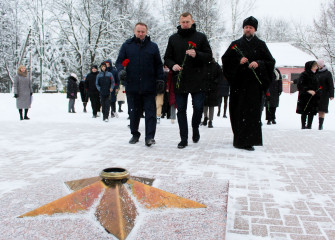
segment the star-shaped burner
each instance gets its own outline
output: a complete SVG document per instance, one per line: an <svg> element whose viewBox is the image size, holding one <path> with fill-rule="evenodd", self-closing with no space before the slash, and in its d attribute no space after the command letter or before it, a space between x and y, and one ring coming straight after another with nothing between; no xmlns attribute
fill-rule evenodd
<svg viewBox="0 0 335 240"><path fill-rule="evenodd" d="M32 217L40 215L50 215L62 213L76 213L87 210L97 201L100 200L97 206L95 213L96 218L107 231L116 237L121 240L126 239L133 228L135 224L135 220L138 215L136 206L131 196L133 195L140 205L148 209L165 208L206 208L206 205L193 201L159 189L152 187L153 179L130 176L128 171L123 168L107 168L100 173L100 177L89 178L66 182L66 185L74 192L66 196L19 216L20 218L27 217Z"/></svg>

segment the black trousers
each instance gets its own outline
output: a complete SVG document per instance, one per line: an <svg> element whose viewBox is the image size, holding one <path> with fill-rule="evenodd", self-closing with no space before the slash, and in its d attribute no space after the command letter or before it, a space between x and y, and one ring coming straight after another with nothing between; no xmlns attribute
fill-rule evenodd
<svg viewBox="0 0 335 240"><path fill-rule="evenodd" d="M100 105L100 98L99 93L92 93L89 95L90 99L93 112L93 115L96 116L98 111L99 111L101 106Z"/></svg>
<svg viewBox="0 0 335 240"><path fill-rule="evenodd" d="M127 98L128 108L130 120L130 128L132 136L140 137L139 126L140 121L144 108L145 116L145 140L153 139L155 136L157 120L156 117L156 103L155 99L156 93L145 94L131 93L127 93Z"/></svg>

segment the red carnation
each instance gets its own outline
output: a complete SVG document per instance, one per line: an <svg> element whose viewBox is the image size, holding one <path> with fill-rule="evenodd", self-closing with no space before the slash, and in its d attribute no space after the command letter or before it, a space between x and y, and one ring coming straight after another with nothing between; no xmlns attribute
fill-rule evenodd
<svg viewBox="0 0 335 240"><path fill-rule="evenodd" d="M122 64L125 68L129 62L129 59L125 59L122 63Z"/></svg>
<svg viewBox="0 0 335 240"><path fill-rule="evenodd" d="M236 44L232 46L232 49L235 49L237 46L237 44Z"/></svg>
<svg viewBox="0 0 335 240"><path fill-rule="evenodd" d="M195 48L196 48L196 44L194 42L190 41L188 42L189 46L191 46Z"/></svg>
<svg viewBox="0 0 335 240"><path fill-rule="evenodd" d="M321 86L318 88L321 90L324 88Z"/></svg>
<svg viewBox="0 0 335 240"><path fill-rule="evenodd" d="M270 93L268 92L267 91L266 96L270 96Z"/></svg>

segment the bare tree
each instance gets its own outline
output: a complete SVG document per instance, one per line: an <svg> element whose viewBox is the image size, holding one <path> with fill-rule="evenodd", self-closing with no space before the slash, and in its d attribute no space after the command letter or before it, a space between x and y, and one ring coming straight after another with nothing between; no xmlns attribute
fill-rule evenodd
<svg viewBox="0 0 335 240"><path fill-rule="evenodd" d="M269 42L286 42L291 40L292 38L292 32L290 24L291 23L280 18L264 17L266 18L259 19L262 25L258 28L257 35L258 36L262 38L262 40Z"/></svg>

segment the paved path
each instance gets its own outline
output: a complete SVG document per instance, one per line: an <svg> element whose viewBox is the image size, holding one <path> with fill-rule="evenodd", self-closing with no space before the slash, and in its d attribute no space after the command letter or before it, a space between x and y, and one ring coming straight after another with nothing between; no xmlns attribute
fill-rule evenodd
<svg viewBox="0 0 335 240"><path fill-rule="evenodd" d="M200 142L196 144L190 143L188 147L181 150L176 148L178 141L178 127L162 118L162 124L158 126L155 146L148 148L144 145L144 137L135 145L128 144L129 134L125 119L115 120L115 126L106 131L106 123L113 127L113 122L95 124L76 122L68 123L46 122L39 123L32 120L24 126L21 122L2 122L0 132L0 147L1 171L0 198L2 202L11 201L19 209L1 209L2 216L12 217L26 209L37 207L38 203L23 204L22 199L29 198L38 199L45 203L55 200L55 196L63 196L67 194L63 187L63 181L95 176L104 168L115 166L125 167L136 176L174 177L186 179L200 178L204 181L208 180L208 188L213 187L210 182L229 179L228 219L225 239L285 239L304 240L335 239L335 135L333 131L304 130L286 130L265 126L263 130L264 147L257 147L253 153L232 148L232 135L227 119L219 125L219 119L213 130L202 126ZM49 176L53 178L48 180L55 184L50 188L45 186L42 193L37 196L21 195L20 190L29 188L31 195L40 191L41 181ZM16 226L0 225L0 234L9 231L15 232ZM190 239L202 239L201 236L190 236ZM140 129L143 133L143 124Z"/></svg>

